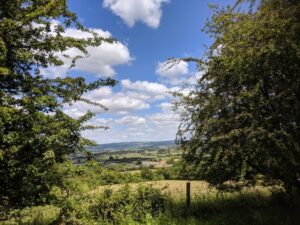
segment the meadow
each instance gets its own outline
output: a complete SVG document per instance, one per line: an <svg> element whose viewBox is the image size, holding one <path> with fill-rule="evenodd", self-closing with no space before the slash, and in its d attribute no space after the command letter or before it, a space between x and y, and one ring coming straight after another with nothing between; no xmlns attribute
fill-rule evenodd
<svg viewBox="0 0 300 225"><path fill-rule="evenodd" d="M245 187L239 190L218 190L204 181L191 180L191 201L190 208L186 208L186 180L168 180L158 174L159 169L145 169L125 172L119 172L110 170L95 162L76 166L69 164L68 170L69 178L65 180L65 188L53 188L51 204L27 208L10 212L10 217L0 223L2 225L12 225L16 224L27 225L84 224L124 224L175 225L179 224L196 225L229 225L233 224L284 225L298 225L300 220L300 211L299 196L293 196L288 193L279 185L263 185L258 182L254 187ZM147 177L143 177L143 170L153 173L152 180Z"/></svg>

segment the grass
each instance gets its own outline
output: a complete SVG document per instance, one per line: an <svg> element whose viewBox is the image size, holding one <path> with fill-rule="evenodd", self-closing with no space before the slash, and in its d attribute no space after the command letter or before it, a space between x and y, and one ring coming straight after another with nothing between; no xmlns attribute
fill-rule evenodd
<svg viewBox="0 0 300 225"><path fill-rule="evenodd" d="M155 188L161 189L163 193L167 194L171 197L177 199L179 199L186 196L185 195L186 181L178 180L163 180L159 181L149 181L137 183L132 183L128 184L133 188L136 188L139 184L150 185ZM191 181L191 193L192 197L196 196L210 192L215 191L214 189L210 188L209 187L208 183L203 181ZM100 186L90 192L92 194L96 194L103 191L108 188L113 189L111 190L116 191L125 186L123 185L125 184L117 184L113 185L106 185Z"/></svg>
<svg viewBox="0 0 300 225"><path fill-rule="evenodd" d="M180 224L180 222L175 221L192 221L191 224L227 225L255 225L299 225L300 218L299 214L300 210L299 204L295 205L291 204L286 195L282 193L271 192L256 190L247 190L249 191L231 193L217 194L208 194L197 197L191 203L190 211L187 211L184 206L185 202L182 200L172 200L169 202L167 214L174 221L174 224ZM188 222L182 224L189 224Z"/></svg>
<svg viewBox="0 0 300 225"><path fill-rule="evenodd" d="M189 210L186 209L185 195L186 181L172 180L165 180L161 181L156 181L140 182L143 184L150 185L161 190L168 195L168 199L165 212L158 218L149 218L148 224L159 224L164 225L171 224L175 225L183 224L192 225L196 224L203 225L300 225L300 203L292 204L288 195L281 189L277 187L266 187L258 186L241 190L243 191L227 192L219 192L215 189L209 187L208 183L201 181L191 181L191 205ZM109 187L116 192L124 185L111 185L109 186L102 186L92 191L92 195L100 193ZM134 189L141 183L131 183L131 187Z"/></svg>
<svg viewBox="0 0 300 225"><path fill-rule="evenodd" d="M13 212L12 213L11 219L10 219L6 221L0 221L0 225L45 225L53 223L54 221L57 217L59 213L60 209L57 207L51 205L48 205L44 206L38 206L25 208L22 210L17 210Z"/></svg>
<svg viewBox="0 0 300 225"><path fill-rule="evenodd" d="M268 188L260 186L245 189L241 191L231 192L219 192L215 189L209 187L207 183L203 181L191 181L191 189L192 199L190 209L186 209L185 195L186 181L172 180L163 180L161 181L152 181L137 183L130 184L134 192L140 184L147 185L160 189L166 196L166 200L164 209L160 215L156 216L146 215L146 219L140 222L132 219L131 214L127 214L123 216L122 220L115 224L130 225L128 224L170 225L271 225L299 225L300 217L300 201L295 201L295 197L293 203L288 195L282 189L271 187ZM1 223L1 225L27 224L44 225L50 224L58 216L59 208L51 206L42 206L23 210L17 213L15 219ZM105 190L112 189L115 194L125 185L105 185L97 188L87 194L86 198L84 197L82 202L76 202L76 208L88 209ZM99 221L94 224L110 224L109 222ZM89 223L79 223L84 225Z"/></svg>
<svg viewBox="0 0 300 225"><path fill-rule="evenodd" d="M149 185L155 188L159 189L173 199L185 199L186 193L186 185L187 181L183 180L162 180L158 181L148 181L136 183L130 183L129 185L134 189L140 185ZM203 196L212 195L221 195L215 188L210 187L208 183L204 181L190 181L191 189L191 199L197 200ZM114 184L112 185L106 185L100 186L90 192L92 194L96 194L103 191L108 188L116 191L123 187L126 184ZM270 194L270 188L260 186L256 186L251 188L242 190L244 194L248 192L252 193L255 192L266 195ZM226 194L230 195L233 193L228 193ZM226 195L223 192L222 195Z"/></svg>

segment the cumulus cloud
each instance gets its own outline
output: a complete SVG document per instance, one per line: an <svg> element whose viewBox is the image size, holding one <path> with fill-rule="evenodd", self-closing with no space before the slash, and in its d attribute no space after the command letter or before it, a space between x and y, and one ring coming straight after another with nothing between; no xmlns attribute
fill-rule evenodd
<svg viewBox="0 0 300 225"><path fill-rule="evenodd" d="M147 109L151 106L149 104L139 99L134 99L121 93L119 94L117 94L109 98L106 98L99 101L99 103L103 104L104 106L108 108L108 112L115 113L121 112L122 113L129 111L133 111Z"/></svg>
<svg viewBox="0 0 300 225"><path fill-rule="evenodd" d="M159 26L162 15L162 11L161 8L163 3L169 2L169 0L103 0L103 6L110 9L113 13L122 18L122 19L129 27L133 27L136 22L140 21L153 28L157 28Z"/></svg>
<svg viewBox="0 0 300 225"><path fill-rule="evenodd" d="M83 57L83 58L77 60L76 64L74 69L95 74L99 76L104 76L111 77L115 75L116 73L113 67L117 65L121 65L129 63L132 59L129 52L128 48L124 45L119 42L111 43L103 42L100 46L94 47L87 47L86 49L88 53L86 56L79 50L74 48L68 50L63 54L66 54L72 58L79 55ZM66 65L70 65L70 60L65 59Z"/></svg>
<svg viewBox="0 0 300 225"><path fill-rule="evenodd" d="M162 111L167 112L171 112L172 110L172 103L168 102L162 102L164 103L160 103L159 107L160 107Z"/></svg>
<svg viewBox="0 0 300 225"><path fill-rule="evenodd" d="M161 112L142 116L132 115L128 115L120 118L112 119L105 119L105 125L109 125L110 129L105 131L101 130L85 131L83 133L84 136L93 140L99 143L119 142L134 141L153 141L174 140L176 136L177 130L179 123L179 116L172 114L168 112ZM102 123L96 125L102 125Z"/></svg>
<svg viewBox="0 0 300 225"><path fill-rule="evenodd" d="M121 118L116 121L118 123L126 125L135 126L141 125L146 123L146 122L145 118L137 116L125 116Z"/></svg>
<svg viewBox="0 0 300 225"><path fill-rule="evenodd" d="M112 87L104 87L94 90L85 93L82 97L101 104L107 108L108 108L108 111L104 111L102 108L95 106L82 102L76 102L70 106L71 105L64 105L64 112L73 117L78 117L83 115L89 110L97 114L105 112L115 114L122 115L128 115L128 114L136 111L149 109L156 101L167 100L171 99L170 91L179 91L180 89L175 87L169 88L162 84L161 83L145 81L132 81L128 79L120 80L121 88L118 92L113 91ZM160 107L162 111L171 111L171 103L161 103L159 107Z"/></svg>
<svg viewBox="0 0 300 225"><path fill-rule="evenodd" d="M84 115L88 110L92 112L97 114L102 113L108 113L112 114L125 115L129 113L129 112L147 109L151 106L149 104L137 99L132 99L128 97L124 97L118 98L116 96L98 101L98 103L102 104L109 109L106 111L99 107L95 106L82 102L75 102L74 104L70 105L64 105L63 109L64 113L72 117L77 118Z"/></svg>
<svg viewBox="0 0 300 225"><path fill-rule="evenodd" d="M156 69L156 74L158 74L161 78L164 81L170 83L174 85L178 84L184 80L186 75L189 73L188 63L184 61L179 61L179 62L171 66L165 62L159 62Z"/></svg>
<svg viewBox="0 0 300 225"><path fill-rule="evenodd" d="M92 112L97 114L106 112L109 113L122 115L127 114L130 112L147 109L151 106L151 105L143 100L137 98L133 98L121 92L117 93L113 93L109 96L105 96L97 95L99 93L93 92L95 93L86 93L83 97L95 102L99 103L109 109L106 111L100 107L88 104L84 102L76 102L71 105L64 105L63 109L65 113L72 117L77 118L85 114L88 110Z"/></svg>
<svg viewBox="0 0 300 225"><path fill-rule="evenodd" d="M101 119L102 114L97 116L89 122L90 125L107 126L111 128L105 131L101 130L85 131L82 134L86 137L101 143L129 141L142 141L165 140L171 140L175 139L176 134L179 123L179 115L173 112L169 96L167 93L169 89L165 85L158 83L146 81L141 81L121 80L121 89L117 91L110 87L105 87L85 93L83 97L102 104L108 108L108 114L102 115L106 117ZM101 113L105 112L101 108L81 102L75 102L72 106L66 105L64 108L64 112L71 116L75 117L82 116L88 110L97 113ZM155 106L159 108L154 113L144 110ZM158 98L158 96L164 96L165 102L160 101L164 98Z"/></svg>
<svg viewBox="0 0 300 225"><path fill-rule="evenodd" d="M128 93L128 94L132 96L136 96L136 97L140 96L141 98L148 99L150 98L155 100L159 99L163 99L168 93L169 89L164 85L159 83L146 81L137 81L133 82L128 79L126 79L121 81L121 86L125 89L133 91Z"/></svg>
<svg viewBox="0 0 300 225"><path fill-rule="evenodd" d="M62 77L67 75L68 71L73 59L77 56L81 56L83 58L78 58L75 66L71 69L91 73L100 76L113 77L116 73L113 66L120 65L129 64L133 59L130 54L128 47L120 42L114 42L112 43L104 42L99 46L90 46L86 48L87 52L87 56L79 50L75 48L71 48L62 53L58 55L64 63L64 65L59 67L50 67L41 71L48 77ZM67 28L62 35L80 39L92 38L93 36L91 33L71 28ZM100 29L89 29L100 36L104 38L109 38L112 36L109 31L104 31ZM53 21L53 27L58 22ZM62 56L68 54L69 58Z"/></svg>
<svg viewBox="0 0 300 225"><path fill-rule="evenodd" d="M148 120L155 123L160 125L165 126L170 123L173 125L174 122L176 125L179 120L179 115L174 113L167 112L163 112L161 113L156 113L148 116Z"/></svg>

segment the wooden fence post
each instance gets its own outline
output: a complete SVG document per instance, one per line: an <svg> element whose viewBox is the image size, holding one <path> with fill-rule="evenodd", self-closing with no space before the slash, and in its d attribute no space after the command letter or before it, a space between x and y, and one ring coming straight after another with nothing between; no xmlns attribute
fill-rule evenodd
<svg viewBox="0 0 300 225"><path fill-rule="evenodd" d="M190 181L187 181L186 186L186 206L188 211L190 209L190 205L191 195L190 197L191 193L191 189L190 191L191 186Z"/></svg>

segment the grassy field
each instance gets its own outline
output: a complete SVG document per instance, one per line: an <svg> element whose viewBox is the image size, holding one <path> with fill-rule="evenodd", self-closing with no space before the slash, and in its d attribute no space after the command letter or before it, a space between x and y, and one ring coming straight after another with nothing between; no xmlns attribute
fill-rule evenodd
<svg viewBox="0 0 300 225"><path fill-rule="evenodd" d="M126 189L125 185L103 185L85 194L74 198L75 208L70 207L73 210L79 210L77 216L84 217L88 211L101 197L102 201L99 207L108 211L110 215L120 216L121 219L117 222L107 221L98 221L92 224L114 224L129 225L133 224L140 225L144 224L151 225L299 225L300 217L300 209L299 202L291 202L288 195L278 188L257 186L252 188L248 188L241 191L229 192L220 192L213 188L209 187L208 183L201 181L191 181L191 206L187 211L185 195L186 181L182 180L163 180L161 181L151 181L129 184L130 188ZM131 195L138 191L141 186L145 187L149 186L159 189L166 194L162 211L154 216L150 214L143 214L144 207L150 207L149 202L145 205L141 206L143 210L138 212L147 217L141 221L132 220L132 211L128 210L131 214L123 214L126 209L126 205L122 206L126 201L127 191L132 189ZM0 223L2 225L10 225L19 224L28 225L30 224L43 225L51 224L59 214L59 208L51 206L37 207L23 210L17 214L16 219ZM136 197L142 202L146 199L150 200L152 199L143 194ZM111 190L112 195L108 198L104 198L106 190ZM91 221L77 224L91 224ZM156 192L149 192L155 194L153 198L157 197ZM137 204L138 209L141 210Z"/></svg>
<svg viewBox="0 0 300 225"><path fill-rule="evenodd" d="M168 224L173 225L177 224L202 225L276 225L299 225L300 217L300 208L299 203L291 203L289 197L283 193L281 187L269 187L257 186L244 189L240 191L226 192L221 192L209 186L207 182L201 181L191 181L191 205L189 210L186 209L186 181L182 180L164 180L160 181L151 181L129 184L133 190L142 185L149 185L160 190L168 196L165 214L158 218L153 218L146 224L159 224L163 225ZM105 185L95 189L90 194L96 196L108 189L118 192L125 185Z"/></svg>
<svg viewBox="0 0 300 225"><path fill-rule="evenodd" d="M134 189L139 185L149 185L155 188L159 188L162 192L175 199L181 199L185 198L186 189L186 185L187 181L179 180L163 180L159 181L149 181L137 183L132 183L128 184ZM192 197L197 197L197 198L208 193L209 192L215 192L216 190L212 188L210 188L207 182L201 181L191 181L191 195L193 200L194 198ZM125 186L122 184L116 184L114 185L108 185L100 186L94 190L89 193L94 194L96 194L100 192L102 192L107 189L113 189L111 190L116 191Z"/></svg>
<svg viewBox="0 0 300 225"><path fill-rule="evenodd" d="M123 172L117 172L100 166L95 162L84 166L74 166L74 177L66 178L66 185L70 190L54 189L52 201L48 205L33 207L12 211L10 217L4 221L0 221L0 225L13 225L17 224L26 225L56 225L60 224L81 225L128 225L213 225L299 225L300 217L300 196L293 198L281 188L277 186L271 186L267 187L257 186L236 191L219 191L204 181L190 181L191 187L191 200L190 209L186 208L186 180L170 180L155 176L152 180L142 179L141 172L147 170L157 175L160 169L147 169ZM64 212L65 223L56 222L63 211Z"/></svg>

